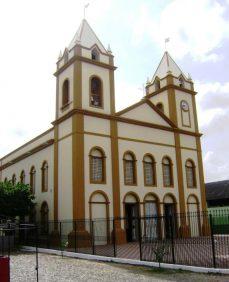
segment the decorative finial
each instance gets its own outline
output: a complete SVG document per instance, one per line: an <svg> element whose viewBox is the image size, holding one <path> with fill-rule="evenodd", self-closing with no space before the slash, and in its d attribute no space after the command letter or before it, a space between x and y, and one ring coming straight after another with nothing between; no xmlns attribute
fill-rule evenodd
<svg viewBox="0 0 229 282"><path fill-rule="evenodd" d="M192 81L192 78L189 72L188 74L188 80Z"/></svg>
<svg viewBox="0 0 229 282"><path fill-rule="evenodd" d="M142 87L140 87L137 89L143 92L143 98L145 95L145 84L143 82Z"/></svg>
<svg viewBox="0 0 229 282"><path fill-rule="evenodd" d="M165 38L165 52L167 52L167 42L168 44L170 40L169 36L168 38Z"/></svg>
<svg viewBox="0 0 229 282"><path fill-rule="evenodd" d="M108 44L107 51L108 53L112 53L111 49L110 44Z"/></svg>
<svg viewBox="0 0 229 282"><path fill-rule="evenodd" d="M61 51L61 49L58 57L58 59L59 61L62 57L63 56Z"/></svg>
<svg viewBox="0 0 229 282"><path fill-rule="evenodd" d="M150 84L150 80L148 76L147 78L146 85L149 85Z"/></svg>
<svg viewBox="0 0 229 282"><path fill-rule="evenodd" d="M84 4L84 20L86 17L86 9L88 8L89 4L88 2L85 6Z"/></svg>

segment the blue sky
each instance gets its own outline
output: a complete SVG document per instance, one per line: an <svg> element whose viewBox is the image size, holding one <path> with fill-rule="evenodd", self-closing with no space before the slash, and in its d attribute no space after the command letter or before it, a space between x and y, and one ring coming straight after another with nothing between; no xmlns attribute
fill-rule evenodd
<svg viewBox="0 0 229 282"><path fill-rule="evenodd" d="M18 1L12 0L0 2L1 43L0 48L1 59L0 78L0 94L1 100L0 123L1 142L0 156L4 155L50 127L50 122L54 120L55 102L55 79L53 75L59 51L69 44L77 29L83 16L83 5L89 2L90 4L87 10L87 20L105 46L110 44L115 58L115 63L118 67L115 78L116 84L116 106L118 110L139 100L142 96L142 84L146 82L147 77L151 78L164 52L164 38L169 37L168 51L185 73L190 73L195 83L195 88L198 92L197 101L200 130L204 133L202 144L206 181L229 179L229 135L228 131L229 97L229 1L193 0L176 0L172 1L156 0L143 1L99 0L83 1L65 0L46 0L34 1L24 0Z"/></svg>

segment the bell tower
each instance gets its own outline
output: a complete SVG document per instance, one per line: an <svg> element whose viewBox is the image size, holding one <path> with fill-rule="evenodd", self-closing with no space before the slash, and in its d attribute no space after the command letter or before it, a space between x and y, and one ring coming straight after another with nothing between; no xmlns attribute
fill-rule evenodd
<svg viewBox="0 0 229 282"><path fill-rule="evenodd" d="M96 35L86 20L83 19L80 26L69 45L59 57L57 63L57 70L55 73L57 80L56 114L57 119L74 109L81 109L108 114L112 114L115 112L114 91L114 72L115 68L113 62L113 56L109 46L107 50Z"/></svg>
<svg viewBox="0 0 229 282"><path fill-rule="evenodd" d="M163 56L155 73L151 81L148 81L146 87L146 92L151 101L170 118L177 127L190 131L194 132L198 132L197 120L196 115L195 92L193 87L193 83L191 78L186 76L178 66L167 51L166 51Z"/></svg>
<svg viewBox="0 0 229 282"><path fill-rule="evenodd" d="M196 94L191 77L186 77L185 75L167 51L166 51L163 56L155 73L151 81L148 81L146 87L147 98L151 100L165 115L169 117L174 124L175 127L185 131L185 135L179 134L175 128L174 134L174 141L176 152L176 157L178 181L180 212L187 212L186 207L186 200L185 195L186 193L185 166L184 162L185 154L180 148L186 144L191 144L196 152L194 156L196 161L198 170L202 209L206 210L206 202L203 169L200 139L201 134L199 133L197 115L195 96ZM188 143L184 140L189 140Z"/></svg>
<svg viewBox="0 0 229 282"><path fill-rule="evenodd" d="M55 142L54 143L54 220L61 219L63 211L66 218L81 219L85 219L85 199L84 150L85 138L84 134L85 120L85 114L92 112L98 114L104 114L113 115L115 111L114 82L114 69L113 56L110 48L106 49L96 35L86 20L83 19L77 31L69 45L59 57L57 63L57 69L55 73L56 79L56 119L54 123ZM69 197L72 203L68 203L67 208L64 212L63 210L67 206L62 203L63 199ZM62 163L68 163L68 166L63 168Z"/></svg>

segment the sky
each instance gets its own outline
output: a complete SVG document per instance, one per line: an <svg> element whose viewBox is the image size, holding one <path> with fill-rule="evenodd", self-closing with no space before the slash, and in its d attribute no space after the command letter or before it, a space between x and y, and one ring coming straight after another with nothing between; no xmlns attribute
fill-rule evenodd
<svg viewBox="0 0 229 282"><path fill-rule="evenodd" d="M0 158L6 154L51 127L51 123L55 117L55 78L53 74L56 69L56 61L61 50L68 46L76 31L83 17L83 6L89 2L85 17L106 48L110 44L115 60L115 64L118 68L115 73L116 109L119 110L136 102L143 97L143 86L147 78L151 79L165 50L164 39L169 37L170 41L167 46L168 51L184 72L190 74L195 84L195 89L198 93L196 97L200 130L203 134L202 145L205 175L206 182L229 179L229 132L228 128L229 104L229 0L218 1L214 0L124 0L91 0L87 1L73 0L41 0L37 1L25 0L0 1L0 32L1 36L0 47L0 141Z"/></svg>

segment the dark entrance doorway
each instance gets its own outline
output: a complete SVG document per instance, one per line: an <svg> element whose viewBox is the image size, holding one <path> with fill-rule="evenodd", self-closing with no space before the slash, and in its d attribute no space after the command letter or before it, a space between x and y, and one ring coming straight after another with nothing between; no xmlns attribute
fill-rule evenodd
<svg viewBox="0 0 229 282"><path fill-rule="evenodd" d="M176 211L175 204L173 203L165 203L164 206L164 215L165 233L165 237L167 238L171 238L173 234L173 237L176 237L176 215L175 217Z"/></svg>
<svg viewBox="0 0 229 282"><path fill-rule="evenodd" d="M139 207L138 203L126 203L125 206L126 224L126 230L127 242L132 242L137 241L139 236L138 231L139 228L138 223L139 211Z"/></svg>

